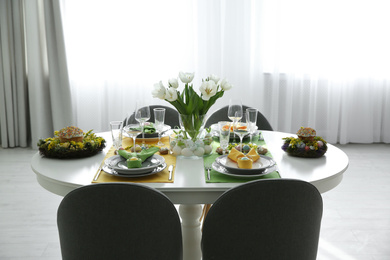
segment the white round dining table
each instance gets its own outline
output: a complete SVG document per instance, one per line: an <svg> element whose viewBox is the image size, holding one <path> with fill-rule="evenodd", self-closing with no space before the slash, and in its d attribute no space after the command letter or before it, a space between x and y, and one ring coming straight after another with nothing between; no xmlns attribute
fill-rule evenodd
<svg viewBox="0 0 390 260"><path fill-rule="evenodd" d="M201 259L200 239L201 235L199 219L202 211L201 204L212 204L223 192L242 184L238 183L207 183L205 179L203 158L193 159L178 157L176 163L173 183L144 183L144 185L154 188L162 192L175 204L180 204L179 211L182 220L183 246L184 259ZM319 158L310 159L290 156L281 149L283 142L282 138L296 135L275 131L262 131L265 142L277 165L281 178L287 178L303 180L311 183L322 193L333 189L342 181L343 173L347 170L349 162L347 155L340 149L330 144L325 155ZM105 138L107 144L103 152L88 158L60 160L42 157L38 152L31 158L31 166L36 175L38 183L44 188L53 193L64 196L71 191L82 186L90 185L101 163L112 144L109 131L96 134Z"/></svg>

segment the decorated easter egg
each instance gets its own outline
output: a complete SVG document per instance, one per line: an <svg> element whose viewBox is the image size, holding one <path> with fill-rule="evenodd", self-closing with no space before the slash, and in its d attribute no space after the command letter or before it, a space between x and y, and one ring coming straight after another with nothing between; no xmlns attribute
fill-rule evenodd
<svg viewBox="0 0 390 260"><path fill-rule="evenodd" d="M250 151L250 146L248 145L244 145L243 148L243 152L246 153Z"/></svg>
<svg viewBox="0 0 390 260"><path fill-rule="evenodd" d="M210 145L205 145L204 149L204 153L206 154L210 154L212 150L212 146Z"/></svg>

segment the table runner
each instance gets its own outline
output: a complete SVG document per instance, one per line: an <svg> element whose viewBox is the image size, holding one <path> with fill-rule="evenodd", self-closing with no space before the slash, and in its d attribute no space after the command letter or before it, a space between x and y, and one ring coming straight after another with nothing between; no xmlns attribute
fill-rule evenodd
<svg viewBox="0 0 390 260"><path fill-rule="evenodd" d="M276 178L280 178L280 175L278 171L275 171L266 175L265 175L258 177L244 177L246 178L239 177L229 176L216 171L213 169L210 170L210 180L207 179L207 170L204 171L206 183L243 183L254 180L263 179ZM220 155L215 152L215 149L220 146L219 142L215 140L214 139L213 146L213 152L210 156L204 157L204 162L205 164L212 163L214 162L216 158L220 156ZM258 136L254 136L253 139L255 144L260 145L266 148L267 148L266 144L264 140L258 140ZM268 151L265 155L272 158L272 154Z"/></svg>
<svg viewBox="0 0 390 260"><path fill-rule="evenodd" d="M168 180L169 175L168 168L169 165L176 165L176 157L170 154L165 155L160 155L164 157L167 167L162 171L158 173L151 175L143 177L124 177L114 176L107 173L102 170L96 181L94 180L100 169L98 171L93 178L92 183L120 182L146 183L173 183L175 174L175 166L172 175L172 180ZM158 141L158 139L155 138L151 139L137 139L136 144L141 144L143 140L147 144L151 145L155 145ZM127 147L133 145L133 140L127 137L123 138L122 146L126 148ZM103 160L102 164L104 164L104 161L108 158L114 155L115 150L112 146ZM164 137L160 140L166 145L164 146L169 147L169 137Z"/></svg>

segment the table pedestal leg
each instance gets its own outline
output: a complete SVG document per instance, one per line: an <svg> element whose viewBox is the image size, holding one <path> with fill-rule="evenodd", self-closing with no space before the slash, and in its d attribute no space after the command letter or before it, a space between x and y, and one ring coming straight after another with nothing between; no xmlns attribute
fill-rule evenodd
<svg viewBox="0 0 390 260"><path fill-rule="evenodd" d="M183 247L183 260L201 260L201 246L200 248L201 237L200 222L199 220L202 213L202 206L198 204L194 204L188 205L183 204L179 206L179 213L182 220L182 225Z"/></svg>

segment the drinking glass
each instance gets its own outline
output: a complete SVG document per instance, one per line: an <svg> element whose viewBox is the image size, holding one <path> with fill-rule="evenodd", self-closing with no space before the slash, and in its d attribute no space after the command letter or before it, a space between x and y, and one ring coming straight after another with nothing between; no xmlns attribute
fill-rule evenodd
<svg viewBox="0 0 390 260"><path fill-rule="evenodd" d="M252 143L253 136L257 129L256 128L257 118L257 114L258 112L256 108L247 108L246 111L246 121L248 125L248 129L250 136L250 141L251 145Z"/></svg>
<svg viewBox="0 0 390 260"><path fill-rule="evenodd" d="M231 121L232 119L232 124L234 125L242 118L243 114L242 105L241 100L237 99L231 99L229 100L228 117Z"/></svg>
<svg viewBox="0 0 390 260"><path fill-rule="evenodd" d="M236 122L233 126L233 132L239 136L240 140L240 146L241 152L243 152L242 141L244 136L248 134L248 128L247 123L240 122Z"/></svg>
<svg viewBox="0 0 390 260"><path fill-rule="evenodd" d="M137 100L136 104L135 115L135 119L140 123L141 127L142 138L144 139L144 123L150 119L150 109L149 105L143 104L143 102L138 102ZM143 139L142 146L144 146L145 142Z"/></svg>
<svg viewBox="0 0 390 260"><path fill-rule="evenodd" d="M156 129L158 133L158 136L159 140L157 144L157 146L164 146L164 144L165 143L161 142L161 133L163 129L164 126L165 114L166 109L164 108L154 108L154 117L155 121L154 126Z"/></svg>
<svg viewBox="0 0 390 260"><path fill-rule="evenodd" d="M136 138L141 132L140 124L130 124L126 126L125 125L124 129L129 136L129 137L133 139L133 141L134 153L136 150Z"/></svg>
<svg viewBox="0 0 390 260"><path fill-rule="evenodd" d="M223 155L229 144L231 122L225 121L220 121L219 123L218 121L219 135L220 146L223 150Z"/></svg>
<svg viewBox="0 0 390 260"><path fill-rule="evenodd" d="M116 151L122 146L122 138L123 122L121 121L111 121L110 124L110 128L112 136L113 144L114 147Z"/></svg>

